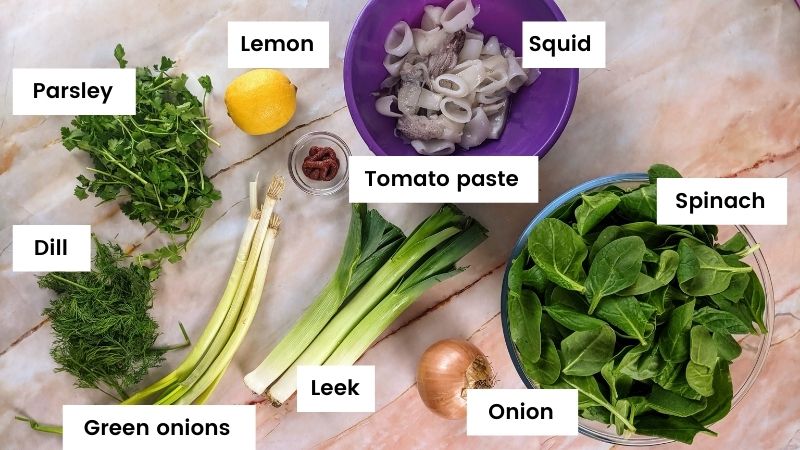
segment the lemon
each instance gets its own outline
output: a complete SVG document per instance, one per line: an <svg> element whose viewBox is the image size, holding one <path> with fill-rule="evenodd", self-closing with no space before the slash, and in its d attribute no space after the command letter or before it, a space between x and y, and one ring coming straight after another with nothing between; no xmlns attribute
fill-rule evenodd
<svg viewBox="0 0 800 450"><path fill-rule="evenodd" d="M228 85L225 95L225 102L229 115L237 127L251 135L259 135L274 132L288 123L294 115L296 108L296 88L282 72L272 69L255 69L247 72L237 77Z"/></svg>

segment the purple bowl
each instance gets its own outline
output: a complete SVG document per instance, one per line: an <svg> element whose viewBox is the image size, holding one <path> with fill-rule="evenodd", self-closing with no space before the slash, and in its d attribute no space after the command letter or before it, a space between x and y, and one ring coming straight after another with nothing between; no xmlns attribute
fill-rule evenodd
<svg viewBox="0 0 800 450"><path fill-rule="evenodd" d="M394 135L395 119L379 115L374 107L375 99L371 94L388 75L382 63L385 53L383 45L386 36L396 21L405 20L414 28L419 26L424 6L430 4L446 6L450 0L370 0L359 15L350 34L344 60L344 83L346 100L352 118L360 134L372 152L378 155L402 156L417 155L413 148ZM540 77L530 86L524 87L511 98L510 116L500 140L491 140L469 151L457 150L456 155L529 155L544 156L560 136L568 121L576 98L579 74L578 69L542 69ZM521 55L522 33L521 21L566 21L563 15L553 0L472 0L481 9L475 20L475 28L487 36L496 35L500 41L513 48L517 55Z"/></svg>

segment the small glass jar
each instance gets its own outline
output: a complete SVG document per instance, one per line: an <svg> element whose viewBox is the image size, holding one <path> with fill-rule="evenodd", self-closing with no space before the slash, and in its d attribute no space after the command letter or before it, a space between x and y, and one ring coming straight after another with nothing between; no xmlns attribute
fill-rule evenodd
<svg viewBox="0 0 800 450"><path fill-rule="evenodd" d="M288 161L289 174L294 183L303 191L312 195L332 195L338 192L347 184L349 159L351 152L343 140L335 134L322 131L314 131L304 135L297 140L289 154ZM314 180L306 176L303 172L302 167L304 159L308 156L310 149L314 146L332 148L339 161L339 170L331 181Z"/></svg>
<svg viewBox="0 0 800 450"><path fill-rule="evenodd" d="M763 253L760 248L743 260L751 266L763 285L766 305L764 319L768 332L760 335L736 335L742 349L741 355L734 360L730 366L733 386L733 396L730 414L735 414L734 409L754 384L765 363L773 333L775 309L773 286ZM625 188L634 187L649 181L648 175L643 173L626 173L602 177L582 183L559 196L542 209L529 223L519 238L508 260L503 282L501 298L501 315L503 332L509 354L518 374L527 388L538 388L535 382L528 378L525 373L515 346L510 336L507 307L508 273L513 261L527 244L528 236L539 222L555 213L563 206L583 193L596 191L613 185ZM650 446L674 442L670 439L636 434L617 435L613 427L583 418L579 418L579 433L606 443L630 446ZM719 240L723 242L738 231L744 235L750 247L756 245L756 240L745 226L738 225L734 226L722 225L719 229Z"/></svg>

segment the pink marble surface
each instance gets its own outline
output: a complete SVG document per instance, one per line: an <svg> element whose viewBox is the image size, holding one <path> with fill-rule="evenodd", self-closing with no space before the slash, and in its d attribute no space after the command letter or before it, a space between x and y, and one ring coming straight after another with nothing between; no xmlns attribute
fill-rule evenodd
<svg viewBox="0 0 800 450"><path fill-rule="evenodd" d="M414 381L415 362L426 347L442 337L467 337L488 354L499 374L500 387L522 387L505 350L499 319L499 289L505 260L516 237L541 205L580 181L610 173L641 170L653 162L668 162L689 176L776 176L789 178L789 226L753 228L772 272L777 314L769 358L761 376L741 404L715 428L720 437L698 436L693 448L800 449L800 376L800 262L796 249L800 233L797 193L800 188L800 12L792 0L758 0L641 2L634 0L559 1L569 20L607 20L607 69L583 71L577 105L563 137L541 163L540 205L464 205L464 209L488 226L492 238L467 258L471 269L425 294L359 362L377 366L376 412L372 414L297 414L293 399L278 410L262 404L258 409L258 448L558 448L603 449L611 447L588 438L468 438L464 422L441 420L427 411L419 400ZM69 376L55 373L47 352L51 339L49 326L39 315L48 298L30 274L11 273L11 225L89 223L102 238L116 238L126 246L154 247L162 238L125 218L114 204L95 207L91 201L78 202L72 195L73 179L88 163L84 156L64 151L57 133L68 117L11 117L11 67L110 67L112 46L123 41L132 64L150 64L163 54L178 58L178 67L192 76L209 73L217 88L208 104L216 138L224 145L210 158L207 167L224 198L213 207L184 262L168 267L159 281L155 313L167 341L178 340L177 322L182 320L193 337L202 329L223 287L246 211L246 181L257 172L285 171L285 158L293 142L306 131L329 130L343 136L356 154L369 154L348 117L341 85L341 69L346 35L363 3L303 0L176 2L65 2L49 5L18 1L5 2L0 21L0 86L4 98L0 120L0 449L60 449L60 439L35 433L11 419L21 411L46 421L59 422L62 404L108 403L101 393L73 389ZM227 83L242 71L226 69L225 32L227 20L291 20L329 20L331 24L331 69L286 71L300 88L298 113L287 127L271 136L249 137L238 131L225 115L222 94ZM311 198L291 187L279 207L286 226L274 253L266 290L255 324L210 402L236 404L255 400L240 380L281 337L319 288L307 280L328 277L341 249L316 243L340 241L347 224L346 196ZM407 230L436 207L432 205L376 205L388 218ZM151 378L167 372L183 354L175 353Z"/></svg>

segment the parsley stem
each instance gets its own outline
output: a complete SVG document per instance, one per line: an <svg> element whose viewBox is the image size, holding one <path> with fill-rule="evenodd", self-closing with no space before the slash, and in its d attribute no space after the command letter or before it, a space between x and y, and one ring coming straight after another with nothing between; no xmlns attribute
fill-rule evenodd
<svg viewBox="0 0 800 450"><path fill-rule="evenodd" d="M199 127L192 121L193 122L190 122L196 129L210 141L217 145L219 147L221 147L221 144L217 141L212 138L203 130Z"/></svg>
<svg viewBox="0 0 800 450"><path fill-rule="evenodd" d="M107 151L103 150L101 153L110 161L115 164L126 172L134 178L141 182L142 184L147 185L150 183L129 169L123 164L116 159Z"/></svg>

